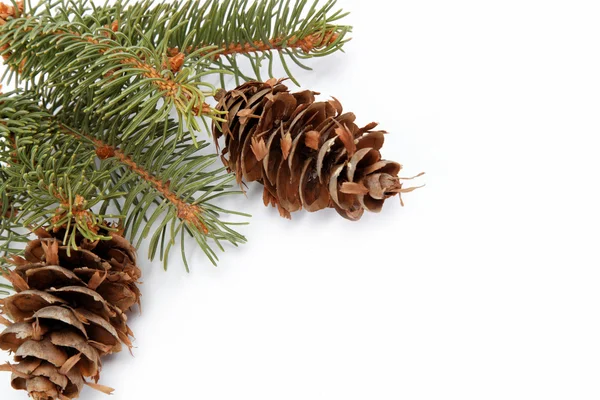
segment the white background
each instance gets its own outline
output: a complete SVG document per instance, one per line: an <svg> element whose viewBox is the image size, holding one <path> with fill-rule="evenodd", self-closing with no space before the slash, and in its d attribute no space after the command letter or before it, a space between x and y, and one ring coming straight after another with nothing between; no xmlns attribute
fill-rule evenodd
<svg viewBox="0 0 600 400"><path fill-rule="evenodd" d="M239 249L228 249L217 268L211 267L198 250L193 252L193 271L187 275L175 257L166 274L159 263L144 262L143 314L132 316L131 324L137 338L134 358L125 352L106 361L100 383L116 388L114 399L298 400L587 399L600 399L600 291L598 161L600 126L600 8L596 1L338 1L351 15L347 21L356 27L345 53L310 62L314 72L295 70L304 87L335 96L365 124L376 119L388 132L383 156L403 163L407 175L425 171L425 188L404 196L406 207L401 208L396 198L387 203L381 215L366 215L360 223L347 222L332 212L296 215L290 223L262 205L259 186L253 185L248 197L229 198L224 205L254 214L250 226L241 229L251 241ZM8 373L0 376L1 399L24 399L26 393L10 391ZM104 399L104 395L85 389L83 399Z"/></svg>

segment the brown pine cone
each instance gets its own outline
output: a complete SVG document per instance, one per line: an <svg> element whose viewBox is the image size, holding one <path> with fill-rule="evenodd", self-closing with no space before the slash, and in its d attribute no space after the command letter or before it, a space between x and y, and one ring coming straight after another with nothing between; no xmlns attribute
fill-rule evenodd
<svg viewBox="0 0 600 400"><path fill-rule="evenodd" d="M1 313L12 321L0 316L0 322L8 326L0 335L0 349L15 353L15 363L0 366L0 370L12 372L11 384L14 389L26 390L32 398L41 400L66 399L77 398L84 384L110 394L112 389L90 382L86 382L87 377L98 382L101 366L100 356L118 352L122 349L122 345L132 348L129 337L133 335L127 324L126 312L140 300L140 292L136 285L141 275L137 263L135 250L127 240L115 234L107 241L90 242L81 237L77 238L77 250L64 246L60 240L64 232L49 232L43 229L36 232L40 239L32 240L25 249L25 258L13 257L14 270L6 272L6 277L13 285L17 293L1 300Z"/></svg>
<svg viewBox="0 0 600 400"><path fill-rule="evenodd" d="M336 99L324 102L315 102L316 92L306 91L291 94L281 80L271 80L264 82L248 82L231 91L219 94L217 110L227 112L226 122L214 122L213 133L216 143L221 136L225 135L225 147L222 153L222 160L229 170L236 174L238 183L257 181L264 185L263 203L277 206L282 217L290 218L290 213L303 208L311 212L330 207L335 208L340 215L351 220L359 220L365 210L379 212L387 198L415 188L404 189L398 174L402 166L395 162L383 160L379 151L383 145L385 131L373 130L378 123L371 123L361 128L354 123L356 116L352 113L344 113L341 103Z"/></svg>
<svg viewBox="0 0 600 400"><path fill-rule="evenodd" d="M7 19L10 17L14 17L18 14L17 13L14 6L9 4L0 3L0 26L5 24ZM22 13L24 8L23 5L23 1L17 1L17 6L20 14L21 13Z"/></svg>

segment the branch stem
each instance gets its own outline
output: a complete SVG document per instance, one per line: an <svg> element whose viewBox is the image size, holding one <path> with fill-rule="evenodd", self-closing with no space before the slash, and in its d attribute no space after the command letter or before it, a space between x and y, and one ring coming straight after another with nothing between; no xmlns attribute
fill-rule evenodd
<svg viewBox="0 0 600 400"><path fill-rule="evenodd" d="M232 43L224 47L213 55L216 60L222 56L240 54L247 54L259 52L265 52L274 50L278 51L286 49L300 49L305 53L309 54L312 50L322 48L332 44L339 38L339 34L332 30L324 33L317 32L302 38L294 36L290 38L285 38L279 37L271 39L267 42L261 41L255 41L251 43ZM185 50L185 54L190 54L204 46L196 47L188 46ZM178 50L173 48L169 49L169 54L177 54ZM204 54L200 56L208 54L213 52L208 52Z"/></svg>
<svg viewBox="0 0 600 400"><path fill-rule="evenodd" d="M72 129L61 124L60 126L63 132L79 139L84 138L93 143L96 149L96 155L102 160L110 158L114 158L136 174L142 179L147 182L166 199L176 207L178 218L202 230L203 234L208 234L209 230L199 217L203 210L198 205L188 203L183 200L175 193L170 188L169 182L164 182L142 167L137 164L133 159L117 147L109 145L101 140L89 136L81 132L76 132Z"/></svg>

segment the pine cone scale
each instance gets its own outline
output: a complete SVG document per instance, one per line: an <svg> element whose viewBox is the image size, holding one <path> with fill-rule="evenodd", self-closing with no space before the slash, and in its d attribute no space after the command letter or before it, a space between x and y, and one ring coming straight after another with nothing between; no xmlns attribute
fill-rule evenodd
<svg viewBox="0 0 600 400"><path fill-rule="evenodd" d="M46 292L35 290L25 290L2 300L3 308L3 313L16 322L22 322L34 315L36 311L37 311L44 307L54 304L61 304L66 303L61 299Z"/></svg>
<svg viewBox="0 0 600 400"><path fill-rule="evenodd" d="M278 171L276 184L277 190L277 197L280 205L288 212L294 212L300 210L302 206L298 189L300 181L300 173L296 171L291 171L288 162L282 158Z"/></svg>
<svg viewBox="0 0 600 400"><path fill-rule="evenodd" d="M65 268L56 265L44 266L37 266L41 264L37 264L29 267L24 271L27 277L28 285L32 288L39 290L49 289L51 285L86 285L75 273Z"/></svg>
<svg viewBox="0 0 600 400"><path fill-rule="evenodd" d="M31 317L26 320L29 321L45 321L51 323L59 322L65 325L76 329L85 336L87 337L87 332L81 320L77 318L77 316L73 310L64 306L50 306L42 308Z"/></svg>
<svg viewBox="0 0 600 400"><path fill-rule="evenodd" d="M315 212L328 207L330 200L330 196L326 186L320 183L314 169L314 165L315 161L311 159L312 160L306 160L303 170L300 185L300 194L302 203L307 211L311 212Z"/></svg>
<svg viewBox="0 0 600 400"><path fill-rule="evenodd" d="M21 322L8 326L0 335L0 349L7 351L15 352L24 342L31 338L37 338L45 333L45 330L39 329L37 334L32 324L27 322Z"/></svg>

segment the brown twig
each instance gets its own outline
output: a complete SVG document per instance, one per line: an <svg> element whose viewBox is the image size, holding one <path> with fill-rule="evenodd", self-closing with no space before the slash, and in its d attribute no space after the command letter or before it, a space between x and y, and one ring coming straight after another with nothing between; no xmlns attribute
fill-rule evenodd
<svg viewBox="0 0 600 400"><path fill-rule="evenodd" d="M274 50L281 50L285 49L298 48L309 54L312 50L321 48L333 44L340 36L334 31L329 31L324 33L314 33L303 38L298 38L294 36L288 39L280 37L274 38L265 43L262 41L256 41L252 43L239 44L233 43L223 47L222 49L215 53L213 57L216 59L223 55L242 54L247 54L257 52L264 52ZM208 46L203 46L195 47L189 46L184 50L188 55L200 48ZM175 48L169 48L169 54L174 55L178 54L179 50ZM213 53L211 51L204 54Z"/></svg>
<svg viewBox="0 0 600 400"><path fill-rule="evenodd" d="M102 160L110 158L114 158L131 170L148 183L172 204L176 207L178 218L202 230L204 234L208 234L209 231L205 224L197 217L203 212L202 208L195 204L191 204L186 202L170 189L170 183L162 181L140 166L129 156L117 147L111 146L98 139L90 137L80 132L76 133L64 126L61 126L63 132L77 138L84 138L92 142L96 149L96 155Z"/></svg>

